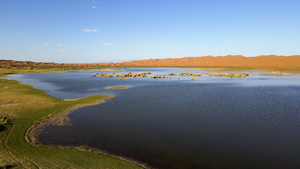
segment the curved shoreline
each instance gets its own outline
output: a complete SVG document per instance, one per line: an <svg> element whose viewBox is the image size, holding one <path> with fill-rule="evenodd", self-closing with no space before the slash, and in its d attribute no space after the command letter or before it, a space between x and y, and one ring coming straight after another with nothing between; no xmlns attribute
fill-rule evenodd
<svg viewBox="0 0 300 169"><path fill-rule="evenodd" d="M81 104L76 105L55 114L54 115L50 114L47 116L37 120L33 122L31 126L27 129L25 134L24 136L24 140L30 145L36 147L41 146L46 147L67 148L73 148L81 151L85 151L110 157L129 162L137 165L143 168L147 168L151 169L152 168L148 164L137 161L136 160L121 156L116 155L107 151L85 145L77 146L73 146L51 145L46 145L39 142L38 135L42 132L44 127L51 125L62 126L68 125L72 125L70 120L68 116L70 114L74 111L80 108L101 104L106 102L104 100L115 97L114 95L101 95L106 97L99 99L93 103ZM62 99L60 100L69 101L75 101L81 98L77 98L75 99ZM94 96L96 95L89 95L85 97ZM50 92L45 90L45 93Z"/></svg>
<svg viewBox="0 0 300 169"><path fill-rule="evenodd" d="M26 142L31 145L34 146L38 146L43 145L38 140L38 135L42 132L41 128L50 125L62 126L71 125L71 122L68 116L70 114L74 111L80 108L99 104L104 103L106 99L112 98L115 96L111 95L103 95L107 97L99 99L98 100L92 103L82 104L78 104L62 111L54 114L50 114L47 116L37 120L32 123L32 124L27 130L24 136ZM77 98L75 99L62 99L60 100L67 101L75 101L81 98ZM97 96L95 95L88 95L91 96ZM45 93L49 91L45 91Z"/></svg>

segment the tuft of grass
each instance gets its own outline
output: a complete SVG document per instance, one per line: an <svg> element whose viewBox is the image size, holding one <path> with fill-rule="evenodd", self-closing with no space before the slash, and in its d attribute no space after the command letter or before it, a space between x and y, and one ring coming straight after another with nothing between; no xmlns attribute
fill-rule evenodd
<svg viewBox="0 0 300 169"><path fill-rule="evenodd" d="M14 167L21 168L140 168L140 167L130 162L98 154L69 147L60 148L56 147L32 146L27 143L24 137L28 128L30 128L34 122L44 117L57 114L67 109L80 105L93 104L111 97L110 95L93 95L73 100L64 100L44 94L43 90L34 89L29 85L21 84L15 80L0 79L0 115L2 130L0 133L0 168Z"/></svg>

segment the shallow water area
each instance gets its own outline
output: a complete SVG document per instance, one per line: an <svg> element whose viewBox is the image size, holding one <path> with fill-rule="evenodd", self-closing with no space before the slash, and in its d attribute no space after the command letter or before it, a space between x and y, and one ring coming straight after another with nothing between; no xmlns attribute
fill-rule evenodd
<svg viewBox="0 0 300 169"><path fill-rule="evenodd" d="M121 80L116 77L109 78L101 77L89 77L94 73L100 71L89 71L85 72L75 71L56 73L47 73L12 75L9 77L23 83L30 84L40 89L51 90L47 94L62 98L76 98L94 94L112 94L117 96L108 100L103 104L81 108L69 115L73 126L48 126L39 137L40 141L45 144L72 145L86 145L102 149L115 154L135 159L159 168L296 168L300 168L299 158L300 154L300 96L300 74L294 74L290 76L271 76L265 75L242 78L214 77L205 76L197 77L193 82L190 76L176 76L182 72L195 73L228 72L258 73L263 70L212 70L168 68L136 68L134 69L122 69L122 73L152 72L152 75L164 76L170 73L177 73L170 79L151 79L149 75L145 77L128 78ZM112 86L130 86L131 88L124 90L108 90L104 88Z"/></svg>

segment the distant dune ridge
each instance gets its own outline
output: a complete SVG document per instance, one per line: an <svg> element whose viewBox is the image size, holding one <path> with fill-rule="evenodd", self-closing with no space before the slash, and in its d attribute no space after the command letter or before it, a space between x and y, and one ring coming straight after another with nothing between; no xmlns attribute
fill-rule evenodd
<svg viewBox="0 0 300 169"><path fill-rule="evenodd" d="M237 68L262 68L295 69L300 69L300 55L288 56L283 56L269 55L253 57L247 57L240 55L229 55L227 56L220 56L212 57L214 56L191 57L177 58L171 59L173 58L163 59L152 59L136 61L126 62L120 63L120 65L125 66L135 66L140 67L138 66L161 67L204 67Z"/></svg>
<svg viewBox="0 0 300 169"><path fill-rule="evenodd" d="M191 57L178 58L156 59L152 59L133 61L124 62L118 63L81 63L77 64L59 63L54 63L50 62L46 63L38 62L20 61L4 60L0 60L0 67L5 68L15 68L19 66L45 67L62 66L67 67L86 66L91 67L95 66L112 67L205 67L228 68L235 68L268 69L277 69L296 70L300 70L300 55L286 56L269 55L265 55L253 57L247 57L240 55L229 55L225 56L214 56Z"/></svg>

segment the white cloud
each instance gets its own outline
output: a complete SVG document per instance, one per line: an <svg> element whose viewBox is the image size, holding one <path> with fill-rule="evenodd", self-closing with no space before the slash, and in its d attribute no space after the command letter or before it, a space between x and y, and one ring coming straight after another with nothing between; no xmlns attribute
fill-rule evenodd
<svg viewBox="0 0 300 169"><path fill-rule="evenodd" d="M33 48L33 50L37 50L37 48Z"/></svg>
<svg viewBox="0 0 300 169"><path fill-rule="evenodd" d="M63 46L63 44L59 44L56 46L61 47Z"/></svg>
<svg viewBox="0 0 300 169"><path fill-rule="evenodd" d="M23 35L23 33L21 32L19 32L18 35Z"/></svg>
<svg viewBox="0 0 300 169"><path fill-rule="evenodd" d="M109 46L113 44L114 43L103 43L104 46Z"/></svg>
<svg viewBox="0 0 300 169"><path fill-rule="evenodd" d="M98 32L100 30L96 29L84 29L83 32Z"/></svg>
<svg viewBox="0 0 300 169"><path fill-rule="evenodd" d="M45 44L43 45L47 47L51 45L49 43L45 43L47 44Z"/></svg>
<svg viewBox="0 0 300 169"><path fill-rule="evenodd" d="M67 51L64 49L60 49L61 52Z"/></svg>
<svg viewBox="0 0 300 169"><path fill-rule="evenodd" d="M92 8L96 8L96 6L92 6Z"/></svg>

